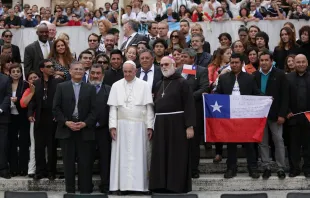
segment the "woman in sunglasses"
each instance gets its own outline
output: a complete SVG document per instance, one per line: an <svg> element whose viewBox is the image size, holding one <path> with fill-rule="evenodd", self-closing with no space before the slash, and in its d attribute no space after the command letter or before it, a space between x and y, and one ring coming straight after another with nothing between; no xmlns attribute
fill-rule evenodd
<svg viewBox="0 0 310 198"><path fill-rule="evenodd" d="M180 31L178 30L174 30L170 35L170 41L171 41L168 47L168 50L167 50L170 55L173 51L173 49L177 48L181 48L183 49L187 47L186 42L186 40L184 34Z"/></svg>
<svg viewBox="0 0 310 198"><path fill-rule="evenodd" d="M109 64L110 60L108 56L105 54L101 53L97 55L95 61L95 63L100 64L102 64L104 68L104 70L110 69L108 68L110 67Z"/></svg>

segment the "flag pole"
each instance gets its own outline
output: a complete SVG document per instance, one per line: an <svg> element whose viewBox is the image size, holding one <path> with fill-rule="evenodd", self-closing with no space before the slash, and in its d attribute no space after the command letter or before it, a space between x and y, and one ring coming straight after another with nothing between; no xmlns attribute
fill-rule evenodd
<svg viewBox="0 0 310 198"><path fill-rule="evenodd" d="M296 116L297 115L306 113L310 112L310 111L303 111L305 112L300 112L292 115L292 116Z"/></svg>

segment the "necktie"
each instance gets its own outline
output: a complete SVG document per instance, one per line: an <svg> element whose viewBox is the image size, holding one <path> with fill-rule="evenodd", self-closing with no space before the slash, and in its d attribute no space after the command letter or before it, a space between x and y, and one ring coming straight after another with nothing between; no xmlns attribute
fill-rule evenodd
<svg viewBox="0 0 310 198"><path fill-rule="evenodd" d="M148 74L151 70L146 71L142 70L145 74L143 78L143 80L147 82L148 78Z"/></svg>
<svg viewBox="0 0 310 198"><path fill-rule="evenodd" d="M98 95L98 91L99 92L101 87L100 84L98 85L96 85L96 92Z"/></svg>
<svg viewBox="0 0 310 198"><path fill-rule="evenodd" d="M46 43L44 44L43 45L43 55L44 59L48 58L48 51L47 47L48 47Z"/></svg>
<svg viewBox="0 0 310 198"><path fill-rule="evenodd" d="M85 71L82 81L86 83L87 81L86 75L87 75Z"/></svg>

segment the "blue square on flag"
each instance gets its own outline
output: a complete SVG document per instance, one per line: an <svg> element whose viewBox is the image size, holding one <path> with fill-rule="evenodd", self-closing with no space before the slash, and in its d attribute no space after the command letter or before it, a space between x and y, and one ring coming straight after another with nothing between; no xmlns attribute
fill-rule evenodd
<svg viewBox="0 0 310 198"><path fill-rule="evenodd" d="M204 99L205 117L206 118L230 118L230 100L229 95L211 94L206 94L202 96L204 97Z"/></svg>

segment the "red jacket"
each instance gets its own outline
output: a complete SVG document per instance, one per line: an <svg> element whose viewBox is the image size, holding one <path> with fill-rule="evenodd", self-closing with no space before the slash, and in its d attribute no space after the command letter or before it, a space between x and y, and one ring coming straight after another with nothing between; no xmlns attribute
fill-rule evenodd
<svg viewBox="0 0 310 198"><path fill-rule="evenodd" d="M197 22L199 18L198 15L197 11L196 14L195 12L192 16L192 22ZM204 14L205 18L206 17L210 20L208 21L212 21L212 19L208 14L206 11Z"/></svg>
<svg viewBox="0 0 310 198"><path fill-rule="evenodd" d="M81 26L81 22L79 21L70 20L68 23L68 26Z"/></svg>

